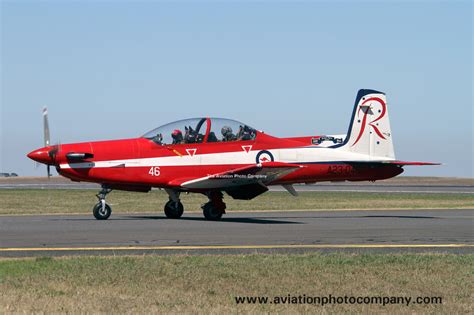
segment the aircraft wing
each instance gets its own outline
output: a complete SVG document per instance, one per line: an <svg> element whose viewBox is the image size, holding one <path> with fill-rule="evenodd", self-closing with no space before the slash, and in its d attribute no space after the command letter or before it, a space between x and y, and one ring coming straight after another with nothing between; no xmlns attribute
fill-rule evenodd
<svg viewBox="0 0 474 315"><path fill-rule="evenodd" d="M200 178L187 180L185 179L173 181L169 183L172 186L177 186L188 189L220 189L225 190L243 186L258 185L263 187L275 180L293 172L300 168L300 165L278 162L266 162L268 163L256 164L243 167L220 173L212 174Z"/></svg>

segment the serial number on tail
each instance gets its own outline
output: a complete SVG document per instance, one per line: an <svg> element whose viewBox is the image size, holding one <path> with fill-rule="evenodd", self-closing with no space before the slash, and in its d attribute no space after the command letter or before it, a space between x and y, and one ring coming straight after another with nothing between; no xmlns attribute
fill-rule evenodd
<svg viewBox="0 0 474 315"><path fill-rule="evenodd" d="M330 165L328 168L328 173L331 174L342 175L346 175L353 174L354 172L354 170L352 166L350 165Z"/></svg>

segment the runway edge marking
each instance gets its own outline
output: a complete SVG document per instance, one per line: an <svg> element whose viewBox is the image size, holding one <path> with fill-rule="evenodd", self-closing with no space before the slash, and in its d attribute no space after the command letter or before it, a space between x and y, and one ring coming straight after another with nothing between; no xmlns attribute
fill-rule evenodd
<svg viewBox="0 0 474 315"><path fill-rule="evenodd" d="M334 249L357 248L451 248L474 247L474 244L336 244L332 245L328 244L321 244L319 245L214 245L192 246L126 246L104 247L63 247L19 248L0 248L0 252L12 252L16 251L20 252L33 251L110 251L115 250L119 251L126 250L192 250L245 249Z"/></svg>

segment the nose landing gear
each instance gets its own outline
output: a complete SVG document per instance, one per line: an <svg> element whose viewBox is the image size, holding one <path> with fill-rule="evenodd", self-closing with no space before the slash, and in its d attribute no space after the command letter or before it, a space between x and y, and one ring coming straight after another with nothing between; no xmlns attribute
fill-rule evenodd
<svg viewBox="0 0 474 315"><path fill-rule="evenodd" d="M173 219L179 219L182 215L184 211L184 207L182 203L178 201L178 202L172 201L174 200L169 200L165 205L164 210L166 217Z"/></svg>
<svg viewBox="0 0 474 315"><path fill-rule="evenodd" d="M171 219L179 219L182 215L184 211L184 207L179 198L180 193L181 192L170 189L165 189L169 196L169 200L165 205L164 210L166 217L170 218Z"/></svg>
<svg viewBox="0 0 474 315"><path fill-rule="evenodd" d="M112 212L112 210L110 206L106 203L105 199L106 195L112 191L112 189L108 188L104 185L103 184L101 191L96 195L99 200L99 201L93 208L93 213L94 217L98 220L107 220L110 216Z"/></svg>
<svg viewBox="0 0 474 315"><path fill-rule="evenodd" d="M206 194L209 198L209 202L205 203L202 207L204 216L207 220L216 221L217 221L221 219L223 214L225 213L226 205L223 201L223 196L222 192L218 191L213 191Z"/></svg>

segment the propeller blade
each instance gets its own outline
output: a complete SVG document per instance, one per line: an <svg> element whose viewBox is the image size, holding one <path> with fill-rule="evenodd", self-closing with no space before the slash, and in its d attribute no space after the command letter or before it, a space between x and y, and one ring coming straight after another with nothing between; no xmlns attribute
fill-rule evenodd
<svg viewBox="0 0 474 315"><path fill-rule="evenodd" d="M48 154L52 160L53 164L56 165L56 157L58 153L61 149L61 143L53 145L51 145L50 134L48 115L48 111L46 106L42 109L43 119L44 142L45 147L50 147ZM51 165L47 163L47 173L48 179L52 176L51 171Z"/></svg>
<svg viewBox="0 0 474 315"><path fill-rule="evenodd" d="M44 107L43 110L43 119L44 137L44 141L45 147L49 146L50 144L50 135L48 118L48 114L47 107Z"/></svg>

